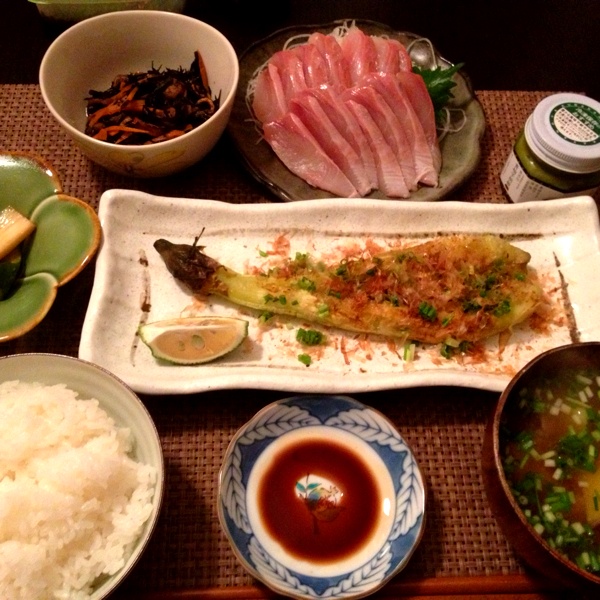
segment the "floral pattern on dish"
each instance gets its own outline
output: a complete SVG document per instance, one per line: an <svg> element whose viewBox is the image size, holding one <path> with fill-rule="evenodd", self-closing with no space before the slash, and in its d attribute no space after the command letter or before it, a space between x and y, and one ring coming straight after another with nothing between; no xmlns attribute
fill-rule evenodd
<svg viewBox="0 0 600 600"><path fill-rule="evenodd" d="M297 599L331 598L344 599L364 597L380 588L405 567L421 539L425 521L425 491L424 482L414 455L392 423L381 413L347 396L308 395L284 399L266 406L239 430L229 445L219 475L218 512L220 522L237 557L249 572L276 592ZM382 535L377 536L371 552L340 561L346 568L340 568L338 563L332 566L315 566L305 561L296 562L296 568L290 566L290 559L278 550L279 545L264 544L265 536L256 527L255 504L252 477L262 455L268 453L287 435L295 432L304 438L315 427L328 429L330 436L347 436L348 444L366 457L371 453L381 462L384 473L378 472L377 477L390 480L393 487L391 518Z"/></svg>

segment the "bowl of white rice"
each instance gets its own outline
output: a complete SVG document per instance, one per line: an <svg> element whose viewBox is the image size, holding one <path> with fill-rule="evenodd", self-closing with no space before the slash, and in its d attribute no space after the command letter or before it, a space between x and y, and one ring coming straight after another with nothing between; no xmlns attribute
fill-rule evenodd
<svg viewBox="0 0 600 600"><path fill-rule="evenodd" d="M164 465L160 441L152 418L138 396L111 373L91 363L72 357L53 354L22 354L0 358L0 597L4 600L54 598L99 600L110 594L130 572L148 543L159 515L163 495Z"/></svg>

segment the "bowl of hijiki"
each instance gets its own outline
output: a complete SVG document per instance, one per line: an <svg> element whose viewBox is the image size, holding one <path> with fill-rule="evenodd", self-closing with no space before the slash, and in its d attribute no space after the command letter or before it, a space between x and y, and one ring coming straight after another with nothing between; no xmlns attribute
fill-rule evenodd
<svg viewBox="0 0 600 600"><path fill-rule="evenodd" d="M67 28L49 46L40 63L39 80L41 95L49 112L80 151L89 159L104 168L121 175L142 178L164 177L191 167L204 158L215 146L223 134L229 119L239 79L239 66L236 53L230 41L218 30L207 23L182 14L157 10L126 10L93 16Z"/></svg>
<svg viewBox="0 0 600 600"><path fill-rule="evenodd" d="M238 431L228 447L219 475L218 512L220 522L236 556L251 574L277 593L294 598L358 598L371 594L382 587L405 567L422 537L425 519L425 490L422 476L412 451L391 422L383 414L348 397L311 395L287 398L266 406Z"/></svg>
<svg viewBox="0 0 600 600"><path fill-rule="evenodd" d="M159 515L163 493L164 469L160 440L151 417L139 398L123 383L109 372L91 363L72 357L53 354L23 354L0 357L0 589L2 598L25 598L29 600L63 598L99 600L108 596L128 575L147 546Z"/></svg>
<svg viewBox="0 0 600 600"><path fill-rule="evenodd" d="M486 429L483 450L483 473L487 496L494 513L508 540L522 559L530 566L560 584L579 589L591 588L600 592L600 342L580 342L561 346L542 353L528 363L513 378L500 397Z"/></svg>

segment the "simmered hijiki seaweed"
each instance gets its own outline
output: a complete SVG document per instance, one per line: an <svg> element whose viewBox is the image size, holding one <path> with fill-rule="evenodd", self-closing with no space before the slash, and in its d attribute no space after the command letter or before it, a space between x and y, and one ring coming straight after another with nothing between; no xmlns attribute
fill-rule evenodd
<svg viewBox="0 0 600 600"><path fill-rule="evenodd" d="M600 372L589 370L562 372L550 378L539 379L535 384L520 389L515 404L507 414L500 433L503 452L503 467L513 493L528 520L536 531L549 545L587 571L600 575L600 474L598 457L600 452Z"/></svg>
<svg viewBox="0 0 600 600"><path fill-rule="evenodd" d="M87 100L87 119L85 133L96 139L122 145L146 144L169 140L184 134L207 121L220 107L220 96L212 97L205 66L200 53L196 50L194 60L189 69L153 68L146 72L138 72L115 76L109 89L102 91L90 90Z"/></svg>

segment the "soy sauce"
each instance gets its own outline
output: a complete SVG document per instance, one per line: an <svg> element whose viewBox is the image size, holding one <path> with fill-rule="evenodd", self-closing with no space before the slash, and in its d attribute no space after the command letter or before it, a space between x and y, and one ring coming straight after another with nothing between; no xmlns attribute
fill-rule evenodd
<svg viewBox="0 0 600 600"><path fill-rule="evenodd" d="M289 554L299 559L319 564L327 564L347 558L362 548L373 537L382 514L383 499L369 466L358 453L334 441L323 439L309 439L299 441L281 450L265 471L258 488L258 508L262 524L271 537L278 541Z"/></svg>

